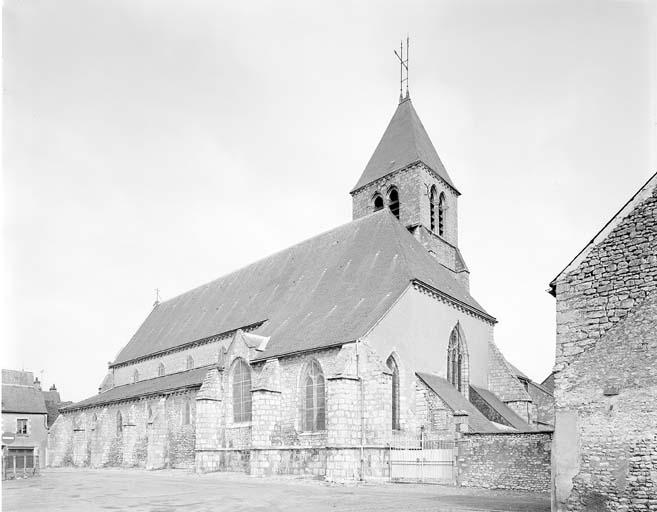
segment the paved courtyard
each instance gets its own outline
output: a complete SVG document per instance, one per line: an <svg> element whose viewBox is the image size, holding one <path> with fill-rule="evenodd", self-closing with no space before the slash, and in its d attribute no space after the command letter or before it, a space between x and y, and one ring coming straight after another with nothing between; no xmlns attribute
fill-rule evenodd
<svg viewBox="0 0 657 512"><path fill-rule="evenodd" d="M524 493L462 489L444 486L405 484L331 484L317 481L286 478L255 478L237 474L218 473L199 475L180 470L169 470L150 472L142 470L121 470L47 469L39 477L7 481L2 484L2 511L94 511L123 510L157 512L190 511L318 511L396 512L410 510L414 512L482 511L529 512L549 511L549 497Z"/></svg>

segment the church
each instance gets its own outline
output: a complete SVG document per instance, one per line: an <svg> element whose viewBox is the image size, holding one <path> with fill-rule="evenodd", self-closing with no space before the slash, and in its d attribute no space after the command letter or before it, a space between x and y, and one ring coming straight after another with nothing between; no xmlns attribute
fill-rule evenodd
<svg viewBox="0 0 657 512"><path fill-rule="evenodd" d="M381 139L351 192L354 220L154 306L150 314L111 364L97 394L63 409L49 436L49 465L58 466L186 467L199 471L242 471L252 475L292 474L337 480L386 479L393 475L392 449L418 442L443 443L447 465L456 465L459 441L468 435L536 434L552 426L552 392L523 375L504 358L494 341L495 317L469 293L469 269L459 248L458 189L442 163L406 91Z"/></svg>

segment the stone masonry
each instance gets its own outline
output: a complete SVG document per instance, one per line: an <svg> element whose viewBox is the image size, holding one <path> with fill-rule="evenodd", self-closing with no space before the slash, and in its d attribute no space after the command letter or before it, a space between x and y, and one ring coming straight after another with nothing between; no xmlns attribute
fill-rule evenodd
<svg viewBox="0 0 657 512"><path fill-rule="evenodd" d="M657 185L654 178L612 221L590 245L556 280L557 316L557 352L555 382L556 416L554 450L555 510L590 511L657 511L656 433L657 403Z"/></svg>

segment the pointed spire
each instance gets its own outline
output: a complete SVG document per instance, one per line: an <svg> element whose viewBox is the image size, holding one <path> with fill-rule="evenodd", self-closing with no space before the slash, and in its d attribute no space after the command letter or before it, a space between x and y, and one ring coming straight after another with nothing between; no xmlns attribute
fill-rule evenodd
<svg viewBox="0 0 657 512"><path fill-rule="evenodd" d="M359 180L352 192L374 181L414 163L421 162L437 174L455 190L454 186L412 104L408 91L406 97L402 98L390 122Z"/></svg>

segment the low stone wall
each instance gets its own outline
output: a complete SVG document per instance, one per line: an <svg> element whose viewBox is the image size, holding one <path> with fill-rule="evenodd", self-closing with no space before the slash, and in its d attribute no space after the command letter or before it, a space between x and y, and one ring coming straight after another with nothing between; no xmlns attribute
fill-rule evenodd
<svg viewBox="0 0 657 512"><path fill-rule="evenodd" d="M457 483L465 487L481 487L493 489L507 489L546 493L550 492L551 466L551 444L552 434L548 432L513 433L465 434L459 442L459 450L457 460Z"/></svg>

